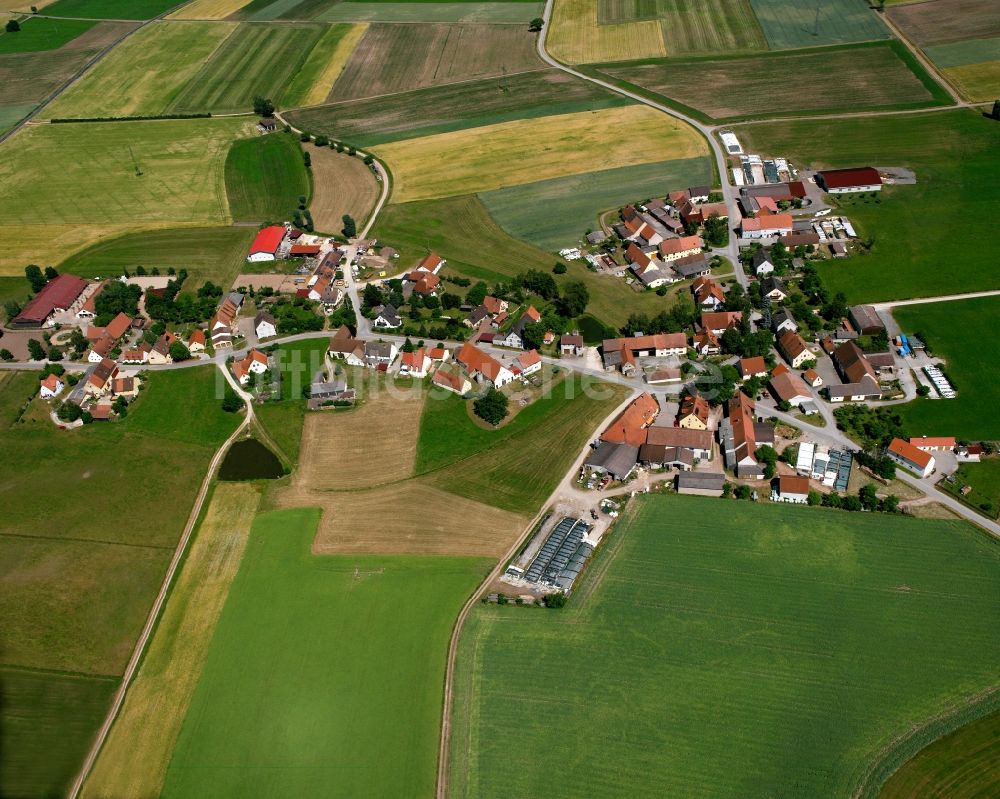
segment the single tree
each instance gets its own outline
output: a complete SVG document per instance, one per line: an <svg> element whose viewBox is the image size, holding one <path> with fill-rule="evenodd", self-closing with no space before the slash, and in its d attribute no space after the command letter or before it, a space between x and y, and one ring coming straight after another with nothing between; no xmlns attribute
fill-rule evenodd
<svg viewBox="0 0 1000 799"><path fill-rule="evenodd" d="M270 118L274 116L275 106L271 100L262 96L257 95L253 99L253 108L255 113L262 117Z"/></svg>
<svg viewBox="0 0 1000 799"><path fill-rule="evenodd" d="M573 318L580 315L585 311L590 299L589 291L584 283L580 281L572 281L565 284L559 304L563 315L569 318Z"/></svg>
<svg viewBox="0 0 1000 799"><path fill-rule="evenodd" d="M174 340L169 347L169 354L173 361L178 362L190 359L191 354L187 346L181 340Z"/></svg>
<svg viewBox="0 0 1000 799"><path fill-rule="evenodd" d="M491 387L487 393L473 403L474 411L480 418L492 425L497 425L506 417L508 410L508 397L501 392Z"/></svg>
<svg viewBox="0 0 1000 799"><path fill-rule="evenodd" d="M46 280L42 271L37 265L32 264L25 267L24 273L26 278L31 286L33 292L38 292L44 287Z"/></svg>
<svg viewBox="0 0 1000 799"><path fill-rule="evenodd" d="M231 386L227 385L222 402L222 411L229 413L237 413L243 406L243 401Z"/></svg>
<svg viewBox="0 0 1000 799"><path fill-rule="evenodd" d="M555 264L552 270L554 274L565 274L567 271L567 266L563 263L560 262Z"/></svg>
<svg viewBox="0 0 1000 799"><path fill-rule="evenodd" d="M485 282L479 281L468 290L466 297L466 302L474 306L482 304L489 291L487 284Z"/></svg>
<svg viewBox="0 0 1000 799"><path fill-rule="evenodd" d="M534 32L540 32L544 24L544 19L540 17L535 17L529 24L529 31Z"/></svg>
<svg viewBox="0 0 1000 799"><path fill-rule="evenodd" d="M877 496L875 484L867 483L859 491L859 497L861 505L865 510L870 511L876 510L879 504L879 500Z"/></svg>
<svg viewBox="0 0 1000 799"><path fill-rule="evenodd" d="M47 266L44 271L44 274L46 281L51 280L58 277L59 273L55 268L51 266Z"/></svg>
<svg viewBox="0 0 1000 799"><path fill-rule="evenodd" d="M28 348L32 360L40 361L46 359L46 352L41 342L36 339L32 338L28 340Z"/></svg>
<svg viewBox="0 0 1000 799"><path fill-rule="evenodd" d="M11 18L6 24L5 28L7 33L15 33L20 31L21 29L19 22L15 19Z"/></svg>
<svg viewBox="0 0 1000 799"><path fill-rule="evenodd" d="M348 214L344 214L342 217L343 226L342 231L343 235L349 239L355 237L357 233L356 223L352 216Z"/></svg>

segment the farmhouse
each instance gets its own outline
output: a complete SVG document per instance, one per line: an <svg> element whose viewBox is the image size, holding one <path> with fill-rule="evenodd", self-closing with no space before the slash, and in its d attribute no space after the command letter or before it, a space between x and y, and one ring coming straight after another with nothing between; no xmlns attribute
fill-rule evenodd
<svg viewBox="0 0 1000 799"><path fill-rule="evenodd" d="M468 393L472 388L471 382L463 375L451 369L447 370L439 368L434 373L432 380L433 384L451 392L461 395Z"/></svg>
<svg viewBox="0 0 1000 799"><path fill-rule="evenodd" d="M423 346L410 352L403 352L400 359L399 374L406 375L417 378L422 378L426 376L431 367L432 363L427 351Z"/></svg>
<svg viewBox="0 0 1000 799"><path fill-rule="evenodd" d="M623 481L627 479L637 466L639 447L628 443L615 443L608 441L601 441L597 446L591 449L584 461L584 467L601 474L607 474L616 480Z"/></svg>
<svg viewBox="0 0 1000 799"><path fill-rule="evenodd" d="M930 437L924 436L916 438L910 438L909 443L924 452L951 451L956 447L956 439L953 437Z"/></svg>
<svg viewBox="0 0 1000 799"><path fill-rule="evenodd" d="M679 461L688 468L693 465L694 460L709 460L712 456L712 434L706 430L661 426L652 426L645 430L645 439L640 448L639 458L641 462L659 466L666 466ZM680 449L680 453L670 451Z"/></svg>
<svg viewBox="0 0 1000 799"><path fill-rule="evenodd" d="M48 322L53 314L65 312L71 308L83 292L87 285L85 280L74 275L61 274L48 281L11 322L10 327L19 329L40 328Z"/></svg>
<svg viewBox="0 0 1000 799"><path fill-rule="evenodd" d="M560 339L560 353L563 355L578 356L582 354L584 347L584 341L582 336L578 334L563 334Z"/></svg>
<svg viewBox="0 0 1000 799"><path fill-rule="evenodd" d="M816 174L817 184L827 192L835 194L841 193L879 191L882 187L882 180L878 171L871 167L864 167L823 171Z"/></svg>
<svg viewBox="0 0 1000 799"><path fill-rule="evenodd" d="M780 213L741 219L740 231L743 238L770 238L790 234L793 230L793 222L791 214Z"/></svg>
<svg viewBox="0 0 1000 799"><path fill-rule="evenodd" d="M262 374L268 370L268 359L265 354L255 349L251 349L249 353L242 359L233 363L232 368L233 374L241 385L246 385L250 380L252 375L258 375Z"/></svg>
<svg viewBox="0 0 1000 799"><path fill-rule="evenodd" d="M694 277L710 275L711 269L711 264L705 254L699 253L681 257L671 261L671 268L682 278L686 279Z"/></svg>
<svg viewBox="0 0 1000 799"><path fill-rule="evenodd" d="M500 388L514 380L514 374L493 357L476 347L471 342L465 342L457 352L455 358L458 363L465 367L471 377L477 380L490 382L495 388Z"/></svg>
<svg viewBox="0 0 1000 799"><path fill-rule="evenodd" d="M441 281L437 275L431 272L419 271L415 271L408 274L404 286L404 294L408 291L423 296L435 296Z"/></svg>
<svg viewBox="0 0 1000 799"><path fill-rule="evenodd" d="M848 316L852 326L862 335L874 335L885 332L885 325L873 306L867 305L855 305L850 308Z"/></svg>
<svg viewBox="0 0 1000 799"><path fill-rule="evenodd" d="M515 371L525 376L539 371L543 368L541 358L536 349L532 349L519 355L514 359L513 364Z"/></svg>
<svg viewBox="0 0 1000 799"><path fill-rule="evenodd" d="M50 374L40 382L40 396L44 399L52 398L61 393L64 387L64 383L54 374Z"/></svg>
<svg viewBox="0 0 1000 799"><path fill-rule="evenodd" d="M390 304L385 304L374 309L374 315L372 318L372 325L375 328L388 329L394 329L402 326L402 321L395 307Z"/></svg>
<svg viewBox="0 0 1000 799"><path fill-rule="evenodd" d="M793 406L801 407L806 403L812 402L813 398L806 383L796 375L788 370L771 377L770 386L772 393L779 402L786 402Z"/></svg>
<svg viewBox="0 0 1000 799"><path fill-rule="evenodd" d="M808 503L809 481L808 477L792 476L780 476L774 483L772 494L772 501L800 504Z"/></svg>
<svg viewBox="0 0 1000 799"><path fill-rule="evenodd" d="M655 398L648 393L643 393L634 399L608 427L600 436L601 440L616 443L626 443L639 448L646 441L646 429L655 419L659 412L659 405Z"/></svg>
<svg viewBox="0 0 1000 799"><path fill-rule="evenodd" d="M618 367L624 374L635 370L635 359L643 357L663 357L686 354L687 341L685 333L660 333L662 334L646 335L604 340L601 350L605 371L612 371Z"/></svg>
<svg viewBox="0 0 1000 799"><path fill-rule="evenodd" d="M442 258L435 253L428 253L417 265L415 269L417 271L427 272L437 274L446 262L446 260Z"/></svg>
<svg viewBox="0 0 1000 799"><path fill-rule="evenodd" d="M719 438L724 454L727 467L733 470L737 477L759 479L763 477L763 469L756 457L758 445L758 428L755 421L755 405L752 399L740 392L728 404L728 417L719 428Z"/></svg>
<svg viewBox="0 0 1000 799"><path fill-rule="evenodd" d="M710 407L708 402L704 397L688 394L682 400L679 407L677 424L680 429L707 430L710 416Z"/></svg>
<svg viewBox="0 0 1000 799"><path fill-rule="evenodd" d="M815 358L815 356L806 343L798 333L791 331L787 331L780 336L777 341L777 345L780 352L794 369L798 369L802 364Z"/></svg>
<svg viewBox="0 0 1000 799"><path fill-rule="evenodd" d="M701 252L704 247L704 241L698 236L688 236L684 237L660 241L658 247L660 255L664 261L669 262Z"/></svg>
<svg viewBox="0 0 1000 799"><path fill-rule="evenodd" d="M692 285L692 289L696 304L704 310L713 311L718 311L725 303L725 294L721 286L709 277L699 277Z"/></svg>
<svg viewBox="0 0 1000 799"><path fill-rule="evenodd" d="M741 359L737 362L737 369L741 377L744 381L754 377L767 377L768 371L764 358L760 356Z"/></svg>
<svg viewBox="0 0 1000 799"><path fill-rule="evenodd" d="M695 472L681 472L676 479L676 489L678 494L682 494L717 497L722 497L725 481L725 475L721 473Z"/></svg>
<svg viewBox="0 0 1000 799"><path fill-rule="evenodd" d="M700 318L701 328L710 332L716 335L722 335L728 328L738 326L742 320L742 312L736 311L734 312L703 312Z"/></svg>
<svg viewBox="0 0 1000 799"><path fill-rule="evenodd" d="M886 455L896 463L918 474L922 477L927 477L935 470L935 460L933 456L908 442L898 438L894 438L886 450Z"/></svg>
<svg viewBox="0 0 1000 799"><path fill-rule="evenodd" d="M264 311L260 311L256 316L254 322L255 332L258 339L263 339L273 337L277 334L277 326L275 318L270 314Z"/></svg>
<svg viewBox="0 0 1000 799"><path fill-rule="evenodd" d="M276 225L262 228L251 245L247 258L247 262L267 262L276 260L277 254L286 234L286 230L283 226Z"/></svg>
<svg viewBox="0 0 1000 799"><path fill-rule="evenodd" d="M833 352L832 359L839 374L844 381L844 385L828 387L831 402L850 401L859 401L867 399L878 399L881 395L878 379L875 369L855 342L849 341L840 346Z"/></svg>

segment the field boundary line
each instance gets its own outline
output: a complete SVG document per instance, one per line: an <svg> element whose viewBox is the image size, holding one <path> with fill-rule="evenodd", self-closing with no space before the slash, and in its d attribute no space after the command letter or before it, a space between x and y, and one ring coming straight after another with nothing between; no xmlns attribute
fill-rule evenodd
<svg viewBox="0 0 1000 799"><path fill-rule="evenodd" d="M484 588L500 576L507 563L522 547L545 513L562 492L564 479L556 487L514 542L500 558L484 579L473 591L459 613L453 626L448 650L444 683L441 732L439 744L436 795L437 799L446 799L448 795L448 767L451 731L451 716L453 701L455 670L459 639L466 620ZM639 389L633 389L624 400L595 427L595 432L601 430L633 401ZM579 469L589 450L586 445L574 461L566 475L573 474Z"/></svg>
<svg viewBox="0 0 1000 799"><path fill-rule="evenodd" d="M969 103L961 96L953 85L945 79L936 66L923 52L898 26L891 18L888 13L883 12L881 16L884 23L890 31L910 52L914 57L928 72L943 87L958 106L964 107Z"/></svg>
<svg viewBox="0 0 1000 799"><path fill-rule="evenodd" d="M232 443L245 431L250 429L255 419L252 397L236 383L225 363L215 362L227 381L245 403L246 417L220 446L212 458L165 576L158 594L128 663L110 709L96 736L84 762L67 795L69 799L78 799L84 783L92 770L98 756L123 705L127 691L138 670L143 655L156 627L172 585L174 577L182 564L189 543L201 514L202 508L222 459Z"/></svg>
<svg viewBox="0 0 1000 799"><path fill-rule="evenodd" d="M45 541L64 541L77 543L94 544L99 544L109 546L119 546L143 549L172 550L173 547L165 545L130 543L106 540L48 535L39 535L11 532L0 532L0 537L5 537Z"/></svg>

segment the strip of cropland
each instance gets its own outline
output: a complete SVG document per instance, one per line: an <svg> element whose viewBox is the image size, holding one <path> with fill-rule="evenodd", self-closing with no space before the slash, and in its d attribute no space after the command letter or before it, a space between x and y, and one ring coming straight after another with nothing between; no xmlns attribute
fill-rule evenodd
<svg viewBox="0 0 1000 799"><path fill-rule="evenodd" d="M293 79L325 32L326 26L304 23L294 23L285 25L266 25L242 24L221 45L167 107L167 111L173 113L191 113L204 112L221 113L248 112L252 110L253 96L266 96L280 106Z"/></svg>
<svg viewBox="0 0 1000 799"><path fill-rule="evenodd" d="M660 95L668 102L678 102L701 112L713 121L734 121L740 119L871 109L909 109L949 104L949 96L926 72L899 41L892 41L797 51L786 51L745 58L698 59L680 63L673 60L604 65L600 70L614 78L625 81Z"/></svg>
<svg viewBox="0 0 1000 799"><path fill-rule="evenodd" d="M371 24L347 63L328 98L333 101L379 96L472 79L536 69L543 66L536 53L534 35L525 28L479 24L426 24L404 25Z"/></svg>
<svg viewBox="0 0 1000 799"><path fill-rule="evenodd" d="M178 273L182 268L188 272L188 279L182 290L193 290L207 281L223 286L229 286L244 264L247 251L256 231L247 228L218 226L207 228L179 228L141 231L105 239L70 256L59 265L59 271L73 273L90 279L101 277L113 278L121 275L126 268L131 275L140 265L148 272L155 267L164 275L171 267Z"/></svg>
<svg viewBox="0 0 1000 799"><path fill-rule="evenodd" d="M1000 307L1000 298L987 297L960 301L906 306L894 309L893 314L903 331L925 337L935 355L944 359L948 378L958 390L958 396L951 400L920 399L895 407L912 435L951 435L972 440L1000 438L1000 421L992 410L1000 401L1000 370L992 359L982 357L984 343L992 340Z"/></svg>
<svg viewBox="0 0 1000 799"><path fill-rule="evenodd" d="M796 0L749 0L772 50L801 48L822 45L841 44L890 38L890 33L875 11L865 3L854 0L826 0L821 4L803 3Z"/></svg>
<svg viewBox="0 0 1000 799"><path fill-rule="evenodd" d="M604 552L599 552L578 593L559 615L492 606L474 608L460 638L450 778L454 796L498 797L543 792L553 796L722 796L779 795L793 786L796 794L816 796L850 795L868 764L891 748L900 763L914 753L896 737L995 684L999 643L992 632L1000 618L1000 554L995 543L966 523L855 515L817 509L746 504L737 511L730 502L693 497L649 496L625 512ZM589 741L585 756L578 753L580 740Z"/></svg>
<svg viewBox="0 0 1000 799"><path fill-rule="evenodd" d="M31 125L0 148L0 240L4 247L0 268L22 270L25 263L56 263L101 235L98 226L127 228L229 223L229 215L223 175L225 158L232 140L248 133L249 123L241 118L78 124ZM61 225L68 229L69 244L60 238Z"/></svg>
<svg viewBox="0 0 1000 799"><path fill-rule="evenodd" d="M593 273L579 261L566 263L536 246L512 237L490 216L480 199L475 195L391 205L383 210L373 231L380 241L401 252L400 267L409 269L430 249L447 255L448 262L443 271L445 275L455 274L491 284L508 279L527 269L551 271L554 263L564 263L568 269L565 274L553 276L559 286L569 280L580 280L586 284L590 295L589 311L607 325L622 326L632 312L654 314L669 307L667 299L652 292L635 293L622 279ZM582 231L586 229L587 221L581 218Z"/></svg>
<svg viewBox="0 0 1000 799"><path fill-rule="evenodd" d="M747 151L785 156L800 167L906 166L916 171L917 185L885 187L878 198L847 196L834 201L873 245L867 255L820 266L820 275L831 292L844 292L851 302L927 297L1000 288L1000 274L988 263L995 213L992 198L1000 176L1000 164L994 156L1000 140L1000 127L971 109L903 116L765 123L737 129ZM948 262L947 273L941 271L942 257Z"/></svg>
<svg viewBox="0 0 1000 799"><path fill-rule="evenodd" d="M64 20L58 21L45 18L29 18L20 23L20 30L15 33L0 33L0 54L23 52L51 51L62 47L94 26L97 22L85 20Z"/></svg>
<svg viewBox="0 0 1000 799"><path fill-rule="evenodd" d="M380 145L372 150L389 164L394 176L393 200L397 202L445 197L501 188L551 178L629 165L693 157L707 153L706 143L694 129L643 105L628 106L503 123ZM624 129L630 130L629 137L618 135Z"/></svg>
<svg viewBox="0 0 1000 799"><path fill-rule="evenodd" d="M316 16L317 20L337 22L430 23L446 22L466 23L515 24L525 26L533 19L541 15L544 4L530 1L524 2L380 2L376 0L372 2L339 2Z"/></svg>
<svg viewBox="0 0 1000 799"><path fill-rule="evenodd" d="M1000 783L1000 712L995 712L963 727L931 744L899 769L886 783L879 794L879 799L911 799L918 796L924 799L974 799L990 795Z"/></svg>
<svg viewBox="0 0 1000 799"><path fill-rule="evenodd" d="M376 181L372 169L360 158L337 152L329 147L306 146L311 158L314 190L309 205L316 230L331 234L339 233L343 225L343 215L349 215L354 218L359 228L364 224L375 205L380 193L380 184Z"/></svg>
<svg viewBox="0 0 1000 799"><path fill-rule="evenodd" d="M1000 35L1000 7L990 0L935 0L931 2L900 6L888 10L889 18L902 30L905 35L921 47L934 44L992 37Z"/></svg>
<svg viewBox="0 0 1000 799"><path fill-rule="evenodd" d="M255 793L303 796L327 793L389 797L428 794L433 790L445 655L455 610L486 572L490 563L481 559L310 555L310 546L321 514L309 508L269 512L257 516L242 564L223 610L167 773L163 797L190 796L192 792L235 797ZM264 717L272 721L262 725L252 720ZM242 768L249 758L257 768Z"/></svg>
<svg viewBox="0 0 1000 799"><path fill-rule="evenodd" d="M58 17L75 17L97 19L116 19L139 20L151 19L178 5L177 0L56 0L58 1L46 7L45 14Z"/></svg>
<svg viewBox="0 0 1000 799"><path fill-rule="evenodd" d="M95 424L71 431L59 430L48 418L46 402L38 398L38 372L4 372L0 378L0 446L17 470L7 470L0 491L5 514L0 531L0 612L4 619L4 706L0 711L5 743L0 753L0 785L5 796L43 796L61 794L83 758L145 620L194 499L192 488L202 477L214 451L236 425L235 417L223 413L216 398L216 369L207 367L152 375L125 420L117 424Z"/></svg>
<svg viewBox="0 0 1000 799"><path fill-rule="evenodd" d="M464 80L443 85L364 99L344 101L288 113L284 116L298 128L325 135L361 147L509 121L628 105L633 102L554 68L474 80Z"/></svg>
<svg viewBox="0 0 1000 799"><path fill-rule="evenodd" d="M304 165L299 141L290 133L277 132L264 136L255 136L233 142L227 157L225 167L225 184L231 215L235 222L260 222L290 218L293 210L298 207L299 197L310 195L310 180Z"/></svg>
<svg viewBox="0 0 1000 799"><path fill-rule="evenodd" d="M147 26L128 39L99 62L79 81L44 110L44 118L54 118L149 116L163 114L179 94L237 27L234 23L173 22L157 22Z"/></svg>
<svg viewBox="0 0 1000 799"><path fill-rule="evenodd" d="M680 0L597 0L598 19L601 26L647 20L658 20L661 24L667 52L672 56L695 54L750 51L767 49L767 43L748 0L710 0L694 3Z"/></svg>
<svg viewBox="0 0 1000 799"><path fill-rule="evenodd" d="M222 20L232 15L251 0L195 0L188 3L169 15L168 19L213 20Z"/></svg>
<svg viewBox="0 0 1000 799"><path fill-rule="evenodd" d="M328 26L322 37L310 53L306 61L293 79L284 96L284 102L287 106L294 107L316 105L322 103L329 94L359 42L368 28L365 24L350 25L340 24Z"/></svg>
<svg viewBox="0 0 1000 799"><path fill-rule="evenodd" d="M242 483L220 483L215 489L142 664L109 737L84 788L83 797L154 796L160 792L171 755L225 600L242 558L260 496L259 486Z"/></svg>
<svg viewBox="0 0 1000 799"><path fill-rule="evenodd" d="M598 0L555 0L546 40L546 48L553 57L565 63L578 64L647 58L665 57L667 53L662 27L657 20L647 20L614 24L600 25L598 17Z"/></svg>

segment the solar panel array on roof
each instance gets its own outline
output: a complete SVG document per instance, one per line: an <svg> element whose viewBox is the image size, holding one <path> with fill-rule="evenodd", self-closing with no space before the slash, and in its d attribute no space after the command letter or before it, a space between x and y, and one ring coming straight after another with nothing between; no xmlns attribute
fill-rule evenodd
<svg viewBox="0 0 1000 799"><path fill-rule="evenodd" d="M592 527L578 519L567 517L561 520L551 532L525 573L523 578L528 581L569 590L594 548L582 540Z"/></svg>

